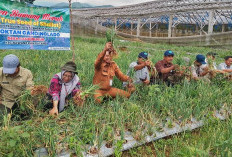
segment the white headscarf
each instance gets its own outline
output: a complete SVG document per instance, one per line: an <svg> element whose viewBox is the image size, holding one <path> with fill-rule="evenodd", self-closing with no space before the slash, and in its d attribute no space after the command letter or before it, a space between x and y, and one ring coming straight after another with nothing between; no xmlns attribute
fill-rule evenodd
<svg viewBox="0 0 232 157"><path fill-rule="evenodd" d="M73 90L76 86L76 85L79 81L79 77L74 73L72 71L72 80L67 83L64 83L62 79L63 79L63 74L68 71L63 71L57 74L62 81L62 86L60 96L59 111L59 112L63 111L63 110L65 106L65 102L66 96L68 96Z"/></svg>

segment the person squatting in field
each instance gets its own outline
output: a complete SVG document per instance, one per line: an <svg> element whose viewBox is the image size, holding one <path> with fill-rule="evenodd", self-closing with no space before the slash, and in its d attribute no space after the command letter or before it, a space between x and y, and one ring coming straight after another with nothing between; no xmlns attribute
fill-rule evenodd
<svg viewBox="0 0 232 157"><path fill-rule="evenodd" d="M175 74L175 70L176 66L172 63L173 61L174 56L174 52L170 50L168 50L164 52L164 55L163 60L158 61L155 65L155 67L158 73L159 79L164 82L168 85L171 85L172 84L169 79L169 77Z"/></svg>
<svg viewBox="0 0 232 157"><path fill-rule="evenodd" d="M218 69L224 71L222 72L229 73L231 76L232 74L232 56L227 56L223 59L225 59L225 62L220 64L219 63Z"/></svg>
<svg viewBox="0 0 232 157"><path fill-rule="evenodd" d="M209 81L209 69L205 59L206 59L204 55L198 54L196 57L196 59L194 63L191 68L192 76L193 79L196 80L205 79L203 80Z"/></svg>
<svg viewBox="0 0 232 157"><path fill-rule="evenodd" d="M133 78L133 84L138 85L140 84L145 85L149 85L150 81L150 74L149 76L150 70L148 70L152 67L150 67L151 63L148 59L148 53L146 52L140 52L138 56L138 60L136 62L132 62L129 67L129 69L127 73L127 76L132 76ZM123 82L123 86L125 87L128 83L127 82Z"/></svg>
<svg viewBox="0 0 232 157"><path fill-rule="evenodd" d="M78 74L76 71L76 65L74 62L70 61L71 62L67 62L61 69L62 71L59 73L55 74L53 78L51 80L50 86L47 95L49 100L53 101L47 104L46 104L44 108L47 109L51 109L49 112L50 115L58 115L58 113L62 112L66 106L67 100L73 97L75 94L80 92L80 88L81 86L79 77L76 75Z"/></svg>
<svg viewBox="0 0 232 157"><path fill-rule="evenodd" d="M16 56L12 54L5 56L3 60L3 67L0 68L0 117L9 113L12 113L14 116L18 112L20 103L18 105L17 99L22 93L23 91L32 89L34 85L33 78L31 71L27 69L20 66L19 58ZM26 115L20 115L19 114L20 118L22 118Z"/></svg>
<svg viewBox="0 0 232 157"><path fill-rule="evenodd" d="M123 74L120 70L116 63L113 61L112 60L117 54L113 47L112 43L111 42L107 42L103 50L98 56L96 60L94 65L95 67L95 71L93 79L93 84L99 86L99 89L95 91L95 93L94 97L96 102L101 103L102 101L102 97L106 96L114 98L118 95L124 97L129 98L131 93L131 92L128 87L128 91L126 91L112 87L113 83L113 79L116 74L116 77L122 81L128 81L131 83L132 81L130 77Z"/></svg>

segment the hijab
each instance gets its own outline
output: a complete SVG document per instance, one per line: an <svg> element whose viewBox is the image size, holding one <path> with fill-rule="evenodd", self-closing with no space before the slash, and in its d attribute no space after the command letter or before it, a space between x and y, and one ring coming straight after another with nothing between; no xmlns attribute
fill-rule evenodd
<svg viewBox="0 0 232 157"><path fill-rule="evenodd" d="M60 96L59 111L59 112L63 111L63 110L65 106L65 101L67 95L68 97L69 93L70 95L71 93L76 86L76 85L79 81L79 77L73 72L71 72L72 74L72 79L68 82L67 83L63 82L63 76L65 72L69 72L64 70L63 71L57 74L59 78L62 82L62 86Z"/></svg>

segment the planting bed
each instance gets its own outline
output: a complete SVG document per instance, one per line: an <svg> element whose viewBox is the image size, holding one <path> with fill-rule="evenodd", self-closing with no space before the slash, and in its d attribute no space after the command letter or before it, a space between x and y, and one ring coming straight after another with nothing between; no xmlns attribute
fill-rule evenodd
<svg viewBox="0 0 232 157"><path fill-rule="evenodd" d="M219 76L218 76L209 83L201 81L195 82L186 80L176 86L168 87L162 84L156 84L146 87L137 87L137 91L128 99L118 97L114 100L108 100L101 105L95 104L92 95L89 96L83 106L77 106L70 100L68 108L56 117L52 117L42 110L44 103L44 96L32 97L26 93L21 97L22 111L29 113L30 117L26 120L21 121L11 120L5 116L0 122L0 156L34 156L35 154L53 156L69 156L70 154L78 156L106 156L114 154L120 157L121 151L136 147L152 141L162 141L162 138L190 130L201 127L203 125L202 129L206 136L219 137L209 142L202 143L202 148L199 150L208 150L207 154L211 154L214 156L230 156L232 151L230 146L230 136L232 132L230 112L232 108L231 104L232 96L232 83ZM183 65L187 66L182 57L189 57L191 65L197 53L205 54L210 51L214 51L219 54L216 59L217 64L221 63L226 55L231 55L232 49L216 49L189 46L181 47L170 45L141 43L137 42L121 42L115 39L114 44L118 53L118 57L114 60L125 74L131 62L136 61L139 52L146 51L150 54L150 59L154 63L163 58L163 51L170 49L175 52L174 64ZM66 51L17 51L3 50L0 54L1 59L8 54L14 53L19 57L22 66L31 70L34 76L35 85L45 85L37 87L45 88L49 86L50 80L54 74L60 72L60 67L72 58L72 52ZM94 70L94 62L98 54L104 47L105 39L80 37L75 39L77 48L75 60L83 90L89 89L91 87ZM217 118L222 119L226 118L225 123L219 122L220 129L216 135L203 129L211 125L211 120ZM184 138L180 147L174 147L178 144L172 144L173 151L168 152L174 154L178 152L180 156L187 156L185 150L180 148L187 145L192 152L192 147ZM113 81L113 86L122 89L122 84L116 77ZM207 139L203 135L202 139Z"/></svg>
<svg viewBox="0 0 232 157"><path fill-rule="evenodd" d="M125 131L125 136L123 141L127 141L122 145L122 149L119 151L123 151L128 150L135 147L141 146L141 145L167 137L183 132L187 130L191 131L198 128L202 127L204 125L204 121L200 120L200 121L195 120L197 119L192 118L190 122L184 126L181 126L175 123L173 128L164 127L162 132L156 131L150 136L146 136L143 140L139 141L138 141L133 137L131 132L127 131L126 133ZM102 146L100 148L95 154L91 154L88 150L88 152L84 152L81 154L85 157L104 157L114 155L114 152L115 146L111 147L113 148L109 148L106 146L106 142L104 141ZM231 111L229 111L228 110L226 114L224 110L224 115L219 113L221 112L219 111L215 111L214 116L220 120L225 120L229 116L231 115ZM46 149L45 148L41 148L36 150L36 155L39 157L43 157L48 156L48 153ZM70 157L73 151L69 150L70 151L64 151L57 155L59 157Z"/></svg>

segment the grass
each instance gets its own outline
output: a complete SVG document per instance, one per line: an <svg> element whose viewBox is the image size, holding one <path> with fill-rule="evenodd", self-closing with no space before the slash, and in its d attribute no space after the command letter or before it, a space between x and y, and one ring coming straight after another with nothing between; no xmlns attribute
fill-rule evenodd
<svg viewBox="0 0 232 157"><path fill-rule="evenodd" d="M198 119L213 119L213 111L220 108L223 105L231 109L232 87L231 82L215 79L210 83L200 82L184 82L171 88L164 85L155 85L143 88L139 87L137 91L128 99L117 98L100 105L96 105L92 97L88 98L83 107L77 107L70 100L70 107L55 118L50 116L42 111L40 107L44 105L43 97L39 99L39 105L30 112L31 118L24 121L11 121L6 116L2 123L0 134L0 156L33 156L36 149L40 147L48 148L49 156L54 156L64 148L73 149L78 157L81 151L88 151L88 147L83 147L87 144L93 148L99 148L104 140L111 145L112 143L120 148L123 137L126 130L130 130L136 139L141 140L145 135L150 134L151 130L159 130L162 122L171 128L173 122L184 124L189 122L193 116ZM183 135L177 136L170 140L168 146L165 139L158 142L159 147L155 147L154 151L157 156L165 155L167 148L170 155L190 156L192 152L202 153L207 155L220 156L222 152L231 153L231 148L225 145L231 143L231 119L225 122L215 121L213 122L209 121L205 127L199 132L203 135L194 141L200 143L196 143L191 139L192 133L187 133ZM196 54L205 54L213 49L202 47L194 47L188 46L182 47L170 45L141 43L137 42L121 42L115 39L114 44L119 54L115 61L125 74L131 61L136 61L138 53L142 51L148 51L154 63L162 59L164 50L171 49L175 54L174 63L185 64L181 57L188 56L193 63ZM1 50L0 57L13 53L19 57L22 66L31 70L34 76L35 84L39 85L42 84L48 86L51 78L56 73L60 72L60 67L72 58L72 52L66 51L49 51ZM105 39L99 38L94 38L80 37L75 39L76 45L76 58L75 60L83 89L88 89L91 85L94 72L94 62L98 53L104 49ZM230 54L231 50L220 49L216 50L219 55L217 58L217 63L224 62L223 57ZM29 96L23 96L23 102L30 106L33 104L33 98ZM122 88L122 83L118 80L114 78L114 86L118 88ZM120 51L118 47L126 47L126 51ZM138 154L142 151L139 150L131 150ZM113 134L119 134L118 138L114 138ZM121 155L117 148L117 155ZM147 147L142 147L142 149L150 149ZM144 135L143 130L147 130ZM228 141L223 137L227 137ZM169 117L168 121L165 119Z"/></svg>

